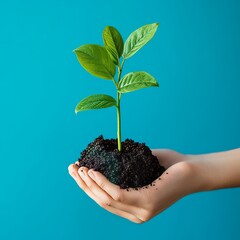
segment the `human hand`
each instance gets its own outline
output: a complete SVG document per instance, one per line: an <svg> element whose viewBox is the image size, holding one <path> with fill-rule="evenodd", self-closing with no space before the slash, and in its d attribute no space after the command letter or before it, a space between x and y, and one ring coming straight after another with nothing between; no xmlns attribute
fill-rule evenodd
<svg viewBox="0 0 240 240"><path fill-rule="evenodd" d="M181 154L171 150L152 150L153 154L158 157L159 163L167 169L159 178L155 180L153 184L147 188L141 188L137 190L133 189L123 189L107 180L107 178L99 172L87 169L85 166L78 169L78 165L72 164L69 167L69 172L82 190L99 205L105 209L113 213L136 223L142 223L149 220L170 206L175 202L186 195L194 192L199 191L203 188L204 184L200 177L196 172L196 168L189 159L188 155Z"/></svg>

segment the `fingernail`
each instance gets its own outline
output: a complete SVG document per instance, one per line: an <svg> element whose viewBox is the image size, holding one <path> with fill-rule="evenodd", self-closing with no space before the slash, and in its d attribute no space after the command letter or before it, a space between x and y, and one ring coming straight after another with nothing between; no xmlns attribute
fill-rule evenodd
<svg viewBox="0 0 240 240"><path fill-rule="evenodd" d="M82 179L86 178L85 177L85 174L83 170L84 169L79 169L79 171L78 171Z"/></svg>
<svg viewBox="0 0 240 240"><path fill-rule="evenodd" d="M89 172L88 170L88 174L94 181L95 177L94 174L92 170L90 170Z"/></svg>

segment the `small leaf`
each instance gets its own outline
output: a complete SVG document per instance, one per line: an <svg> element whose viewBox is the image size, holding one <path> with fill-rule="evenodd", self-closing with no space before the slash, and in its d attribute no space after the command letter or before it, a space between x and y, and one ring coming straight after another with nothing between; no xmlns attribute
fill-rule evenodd
<svg viewBox="0 0 240 240"><path fill-rule="evenodd" d="M115 71L115 66L108 53L105 47L93 44L86 44L74 50L78 59L78 60L84 69L93 75L104 79L114 79Z"/></svg>
<svg viewBox="0 0 240 240"><path fill-rule="evenodd" d="M143 26L140 28L131 33L129 37L127 39L124 46L123 57L126 59L132 56L148 42L152 39L157 29L159 24L157 23L152 23L154 24L150 24Z"/></svg>
<svg viewBox="0 0 240 240"><path fill-rule="evenodd" d="M81 111L98 109L111 107L112 106L116 106L116 100L112 97L108 95L102 94L94 94L96 95L92 95L85 98L78 103L75 109L75 113L77 113Z"/></svg>
<svg viewBox="0 0 240 240"><path fill-rule="evenodd" d="M116 65L118 65L119 61L119 59L121 56L123 52L123 47L124 45L123 40L121 35L117 29L111 26L107 26L103 31L102 37L103 37L104 44L110 56Z"/></svg>
<svg viewBox="0 0 240 240"><path fill-rule="evenodd" d="M118 92L123 93L129 92L149 87L154 86L158 87L159 85L155 78L149 74L145 72L131 72L124 76L120 81L118 85Z"/></svg>

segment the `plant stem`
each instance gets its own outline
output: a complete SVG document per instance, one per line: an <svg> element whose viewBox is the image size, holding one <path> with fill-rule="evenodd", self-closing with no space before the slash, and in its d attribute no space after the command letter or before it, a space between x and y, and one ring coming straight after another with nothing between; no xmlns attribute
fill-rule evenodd
<svg viewBox="0 0 240 240"><path fill-rule="evenodd" d="M118 150L121 151L121 115L120 106L121 92L120 94L117 90L117 130L118 146ZM119 63L118 68L118 84L121 78L122 69L124 64L124 60L125 62L124 58L121 65Z"/></svg>
<svg viewBox="0 0 240 240"><path fill-rule="evenodd" d="M118 150L121 151L121 119L120 104L120 94L122 93L117 92L117 130L118 146Z"/></svg>

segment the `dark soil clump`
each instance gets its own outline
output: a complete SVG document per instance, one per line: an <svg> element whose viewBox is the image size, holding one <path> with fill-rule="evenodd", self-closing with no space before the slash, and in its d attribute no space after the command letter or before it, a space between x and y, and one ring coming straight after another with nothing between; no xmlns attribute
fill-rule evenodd
<svg viewBox="0 0 240 240"><path fill-rule="evenodd" d="M130 139L126 139L122 144L122 149L120 153L118 150L117 143L117 139L104 139L102 135L101 135L88 145L86 149L82 152L80 157L78 160L78 165L79 167L83 166L100 172L108 178L108 180L124 189L129 188L137 188L145 186L152 183L155 180L165 171L165 168L160 165L157 158L152 153L150 149L143 143L134 142L134 141Z"/></svg>

